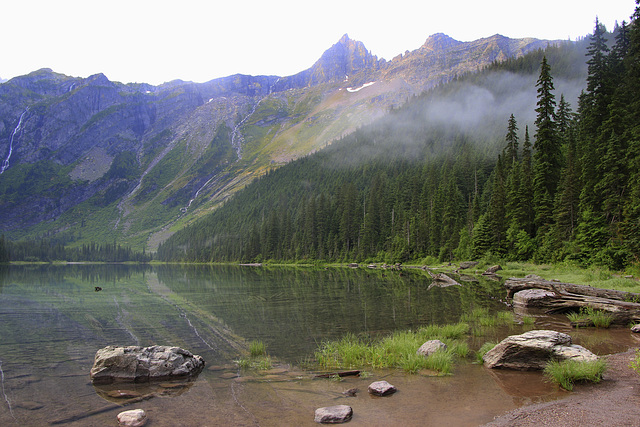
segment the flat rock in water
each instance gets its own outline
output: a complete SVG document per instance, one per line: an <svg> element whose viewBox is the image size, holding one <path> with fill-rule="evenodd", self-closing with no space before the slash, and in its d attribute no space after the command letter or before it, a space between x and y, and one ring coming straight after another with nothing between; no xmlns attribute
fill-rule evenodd
<svg viewBox="0 0 640 427"><path fill-rule="evenodd" d="M417 355L429 356L429 355L441 350L446 350L447 348L446 344L439 340L429 340L424 343L417 351Z"/></svg>
<svg viewBox="0 0 640 427"><path fill-rule="evenodd" d="M201 357L179 347L161 346L142 347L136 346L108 346L97 351L95 357L94 364L90 372L91 381L95 384L106 384L118 381L129 382L138 382L154 380L163 380L175 378L182 378L198 374L203 369L205 362Z"/></svg>
<svg viewBox="0 0 640 427"><path fill-rule="evenodd" d="M631 331L635 333L640 333L640 324L636 324L631 327Z"/></svg>
<svg viewBox="0 0 640 427"><path fill-rule="evenodd" d="M335 405L337 406L325 407L316 409L314 421L318 423L328 423L332 424L343 423L350 421L353 415L353 411L351 407L347 405Z"/></svg>
<svg viewBox="0 0 640 427"><path fill-rule="evenodd" d="M556 297L555 293L551 291L540 289L527 289L520 291L516 292L513 296L513 302L514 306L526 308L537 308L545 305L546 302Z"/></svg>
<svg viewBox="0 0 640 427"><path fill-rule="evenodd" d="M372 382L368 387L369 393L374 395L381 396L386 396L395 393L397 390L397 388L386 381L382 380L383 381Z"/></svg>
<svg viewBox="0 0 640 427"><path fill-rule="evenodd" d="M147 421L147 416L144 410L140 409L133 409L135 410L130 410L119 413L117 417L120 426L125 427L140 427L145 425Z"/></svg>
<svg viewBox="0 0 640 427"><path fill-rule="evenodd" d="M475 261L466 261L460 263L460 269L466 269L474 267L478 265L479 263Z"/></svg>
<svg viewBox="0 0 640 427"><path fill-rule="evenodd" d="M583 347L572 344L572 338L567 334L549 330L535 330L519 335L510 336L506 338L483 356L484 365L490 368L502 368L520 370L542 370L550 360L562 361L570 359L580 361L592 361L597 360L597 356Z"/></svg>

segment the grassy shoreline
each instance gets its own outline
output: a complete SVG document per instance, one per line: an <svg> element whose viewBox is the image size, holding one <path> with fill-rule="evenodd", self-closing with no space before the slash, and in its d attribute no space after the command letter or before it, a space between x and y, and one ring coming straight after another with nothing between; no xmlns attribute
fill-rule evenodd
<svg viewBox="0 0 640 427"><path fill-rule="evenodd" d="M640 293L640 265L632 266L623 271L612 271L603 267L594 266L590 267L583 267L573 263L566 262L554 264L537 264L529 262L515 262L492 259L490 260L481 260L475 267L459 271L460 274L479 275L489 267L498 264L503 268L497 274L503 278L516 277L523 277L529 274L534 274L548 280L584 285L605 289L613 289L623 291ZM10 262L4 265L31 265L35 264L68 265L89 265L93 264L106 265L114 264L123 265L148 265L152 266L165 265L191 266L195 265L210 266L244 266L248 268L257 268L261 267L278 268L350 268L351 262L341 262L285 261L281 262L270 260L260 263L220 262L204 263L172 262L167 263L153 260L147 263L135 262L71 262L63 261L41 262ZM459 263L444 264L438 263L432 257L427 259L410 261L402 265L402 269L419 269L426 267L437 272L453 273L458 269ZM364 269L371 265L380 270L385 262L365 262L357 264L359 268Z"/></svg>

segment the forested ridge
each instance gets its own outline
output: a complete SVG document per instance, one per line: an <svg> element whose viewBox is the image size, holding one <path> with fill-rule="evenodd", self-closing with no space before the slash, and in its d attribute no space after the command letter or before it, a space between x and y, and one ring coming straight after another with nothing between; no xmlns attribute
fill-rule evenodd
<svg viewBox="0 0 640 427"><path fill-rule="evenodd" d="M623 22L611 34L597 21L592 35L579 42L559 45L498 64L471 75L464 76L413 99L399 109L318 152L277 169L246 187L217 211L170 237L158 250L159 260L201 262L287 260L403 262L422 259L459 260L493 256L510 260L559 261L569 259L618 269L640 260L640 32L637 9L630 24ZM535 102L527 112L512 104L512 89L506 80L529 77ZM582 77L583 89L574 106L555 87L556 82ZM466 104L450 100L475 89L481 102L488 93L493 103Z"/></svg>

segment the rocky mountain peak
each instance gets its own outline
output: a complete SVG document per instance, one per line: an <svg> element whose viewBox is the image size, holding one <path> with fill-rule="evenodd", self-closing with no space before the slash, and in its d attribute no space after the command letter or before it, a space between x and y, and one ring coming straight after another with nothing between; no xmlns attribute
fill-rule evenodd
<svg viewBox="0 0 640 427"><path fill-rule="evenodd" d="M345 33L340 40L325 52L312 68L313 72L312 75L318 82L325 81L341 81L347 76L351 76L371 70L377 69L378 65L378 58L370 53L362 42L353 40Z"/></svg>
<svg viewBox="0 0 640 427"><path fill-rule="evenodd" d="M443 33L437 33L430 36L425 42L422 47L422 49L430 50L435 51L443 50L463 44L463 42L458 41Z"/></svg>
<svg viewBox="0 0 640 427"><path fill-rule="evenodd" d="M347 45L348 44L351 42L353 42L349 37L347 33L345 33L340 39L338 42L338 43Z"/></svg>

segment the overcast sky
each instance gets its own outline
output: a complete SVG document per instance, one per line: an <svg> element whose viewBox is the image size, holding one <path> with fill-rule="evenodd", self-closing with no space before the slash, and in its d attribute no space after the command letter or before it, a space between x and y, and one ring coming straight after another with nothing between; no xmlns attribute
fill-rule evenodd
<svg viewBox="0 0 640 427"><path fill-rule="evenodd" d="M635 7L635 0L487 0L483 1L419 0L356 1L344 0L299 1L287 0L106 0L1 0L0 5L0 78L6 79L42 68L73 76L84 77L101 72L114 81L158 84L176 79L201 82L237 73L256 75L291 75L308 68L346 32L353 39L362 41L371 53L388 60L402 52L419 48L430 34L441 32L461 41L471 41L498 33L511 38L532 37L543 39L576 39L592 32L596 16L611 30L616 21L628 20Z"/></svg>

